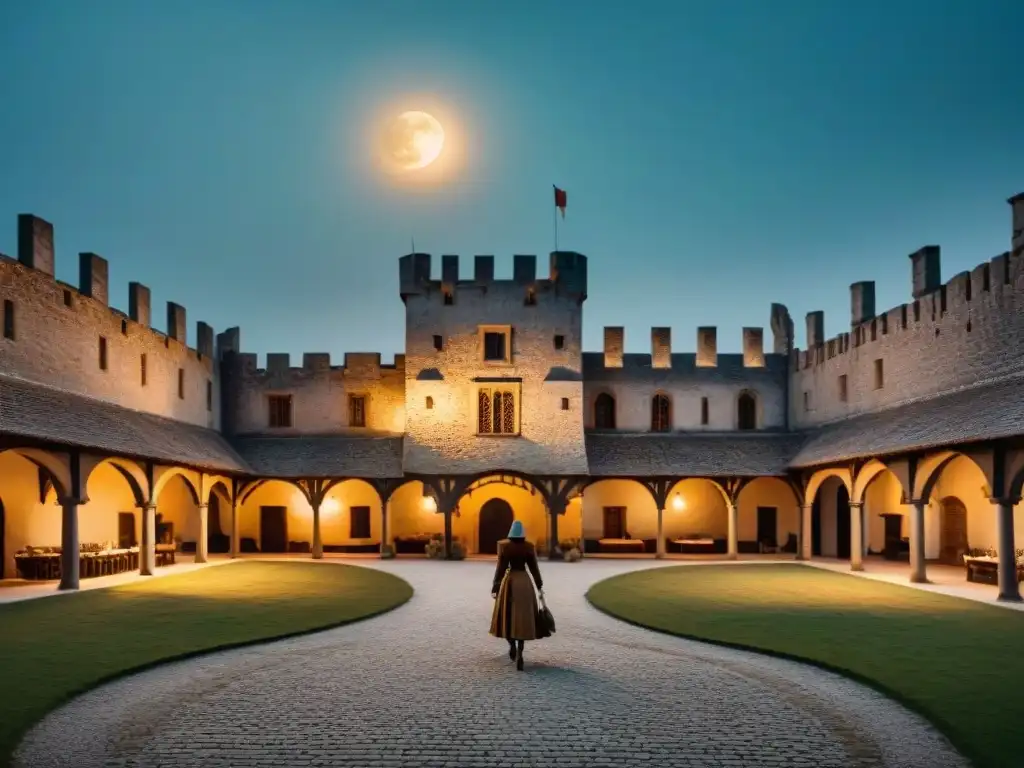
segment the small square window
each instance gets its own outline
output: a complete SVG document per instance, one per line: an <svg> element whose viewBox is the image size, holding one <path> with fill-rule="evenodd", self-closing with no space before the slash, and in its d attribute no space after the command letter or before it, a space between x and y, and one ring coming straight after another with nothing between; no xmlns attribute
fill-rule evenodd
<svg viewBox="0 0 1024 768"><path fill-rule="evenodd" d="M65 306L70 307L72 306L73 302L72 294L70 290L65 289L63 292L63 302Z"/></svg>
<svg viewBox="0 0 1024 768"><path fill-rule="evenodd" d="M570 399L564 396L561 400L561 410L566 411L570 410Z"/></svg>
<svg viewBox="0 0 1024 768"><path fill-rule="evenodd" d="M289 395L270 395L268 398L268 425L272 428L286 428L292 426L292 397Z"/></svg>
<svg viewBox="0 0 1024 768"><path fill-rule="evenodd" d="M876 359L874 362L874 389L882 389L884 385L884 376L883 359Z"/></svg>
<svg viewBox="0 0 1024 768"><path fill-rule="evenodd" d="M433 346L436 351L443 351L443 339L441 335L434 334L433 337Z"/></svg>
<svg viewBox="0 0 1024 768"><path fill-rule="evenodd" d="M501 362L507 360L507 338L505 334L501 332L486 332L484 335L484 361Z"/></svg>
<svg viewBox="0 0 1024 768"><path fill-rule="evenodd" d="M840 402L847 402L848 398L847 381L848 381L846 374L838 376L838 391Z"/></svg>
<svg viewBox="0 0 1024 768"><path fill-rule="evenodd" d="M564 342L565 338L564 335L559 334L554 336L554 348L557 350L562 350L564 347Z"/></svg>

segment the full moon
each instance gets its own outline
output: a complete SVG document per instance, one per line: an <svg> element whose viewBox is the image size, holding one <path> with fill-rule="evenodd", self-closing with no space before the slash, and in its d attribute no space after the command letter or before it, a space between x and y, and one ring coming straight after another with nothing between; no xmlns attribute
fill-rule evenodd
<svg viewBox="0 0 1024 768"><path fill-rule="evenodd" d="M428 113L420 111L406 111L391 120L386 127L383 137L383 153L389 164L402 171L413 171L425 168L435 162L443 150L445 141L445 132L439 121Z"/></svg>

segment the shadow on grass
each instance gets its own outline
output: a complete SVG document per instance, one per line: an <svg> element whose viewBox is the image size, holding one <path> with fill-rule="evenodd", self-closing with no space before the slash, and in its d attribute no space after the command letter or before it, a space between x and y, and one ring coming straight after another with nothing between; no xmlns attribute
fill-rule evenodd
<svg viewBox="0 0 1024 768"><path fill-rule="evenodd" d="M1024 614L969 601L793 564L695 569L671 567L616 576L595 584L586 596L592 607L618 619L655 631L806 663L838 673L884 693L934 723L965 756L981 767L1003 768L1024 763L1024 744L1018 726L1024 718L1024 658L1019 650L1024 631Z"/></svg>
<svg viewBox="0 0 1024 768"><path fill-rule="evenodd" d="M14 681L0 700L0 765L9 765L16 747L30 727L56 707L98 685L166 663L218 651L312 633L380 615L407 602L414 595L411 585L387 572L348 565L275 562L234 563L156 579L49 599L31 600L0 606L0 679Z"/></svg>

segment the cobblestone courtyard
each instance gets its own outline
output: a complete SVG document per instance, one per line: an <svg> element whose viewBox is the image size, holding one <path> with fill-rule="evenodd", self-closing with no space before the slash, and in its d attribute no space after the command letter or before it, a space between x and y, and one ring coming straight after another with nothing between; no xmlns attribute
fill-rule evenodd
<svg viewBox="0 0 1024 768"><path fill-rule="evenodd" d="M52 714L31 732L16 756L17 766L269 766L521 766L772 766L941 768L967 765L938 733L919 718L863 686L803 665L676 639L626 625L598 613L584 601L584 593L595 580L655 563L592 560L578 565L542 563L548 600L559 626L555 638L527 645L527 671L517 674L502 642L488 636L492 563L361 562L399 574L415 586L416 594L408 605L377 619L315 635L164 666L97 689Z"/></svg>

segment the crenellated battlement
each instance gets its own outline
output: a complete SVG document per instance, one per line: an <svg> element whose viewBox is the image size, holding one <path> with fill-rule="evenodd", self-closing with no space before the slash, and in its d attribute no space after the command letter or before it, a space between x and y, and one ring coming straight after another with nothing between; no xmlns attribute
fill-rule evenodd
<svg viewBox="0 0 1024 768"><path fill-rule="evenodd" d="M78 285L55 279L56 257L54 227L50 222L30 214L21 214L17 221L17 259L0 254L0 296L4 304L3 333L0 337L0 368L4 373L138 410L207 427L218 426L218 404L215 396L214 339L213 329L203 321L196 324L194 347L188 347L185 307L168 301L166 333L151 328L150 290L137 282L129 284L128 313L110 306L109 264L104 257L89 251L78 254Z"/></svg>
<svg viewBox="0 0 1024 768"><path fill-rule="evenodd" d="M792 408L809 425L896 403L898 398L925 396L1024 370L1019 348L1024 341L1024 245L1021 240L1024 223L1024 194L1009 199L1013 209L1012 250L941 281L941 247L929 244L910 254L911 301L876 314L874 281L857 282L850 286L850 329L825 340L823 311L807 313L807 349L792 351L791 366L795 379Z"/></svg>
<svg viewBox="0 0 1024 768"><path fill-rule="evenodd" d="M383 363L381 353L356 352L345 353L342 365L333 365L330 353L323 353L303 353L300 366L293 366L290 353L264 353L264 365L259 364L259 355L255 353L237 353L234 358L239 369L253 376L279 380L283 377L294 376L298 379L317 374L336 372L365 377L378 377L387 371L405 371L405 354L395 354L393 363Z"/></svg>
<svg viewBox="0 0 1024 768"><path fill-rule="evenodd" d="M403 301L414 295L435 295L444 301L453 302L458 292L468 290L483 291L503 287L517 287L529 302L545 295L563 296L582 302L587 297L587 259L583 254L567 251L550 252L548 277L542 278L537 277L537 257L533 255L514 255L511 279L495 279L495 263L492 255L478 255L473 257L473 278L466 280L460 279L460 256L444 254L441 258L441 279L432 279L432 255L423 253L413 253L399 258L400 293Z"/></svg>
<svg viewBox="0 0 1024 768"><path fill-rule="evenodd" d="M743 366L749 368L763 368L766 364L764 345L764 329L760 327L743 327L742 332ZM717 326L702 326L697 329L695 365L701 368L714 368L718 365ZM771 321L774 337L773 354L787 354L792 347L792 323L787 309L782 304L773 304ZM651 347L651 363L654 368L672 368L672 335L670 327L652 327L650 331ZM622 368L625 354L625 329L620 326L605 326L604 331L604 368Z"/></svg>

